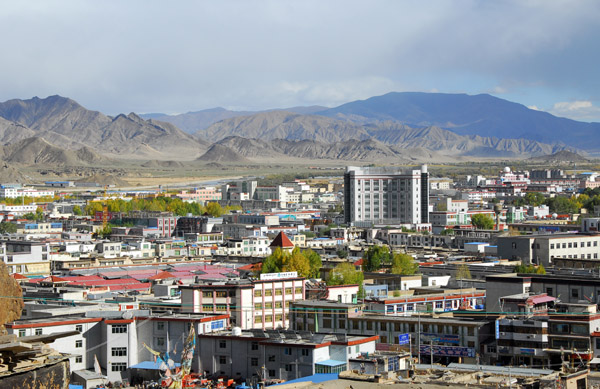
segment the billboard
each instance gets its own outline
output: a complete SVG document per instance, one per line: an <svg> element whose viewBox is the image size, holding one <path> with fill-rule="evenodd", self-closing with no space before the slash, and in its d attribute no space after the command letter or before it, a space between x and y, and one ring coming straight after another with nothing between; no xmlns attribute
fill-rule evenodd
<svg viewBox="0 0 600 389"><path fill-rule="evenodd" d="M443 356L466 357L475 357L475 349L466 347L449 346L433 345L433 354L437 356ZM430 345L420 345L420 354L431 354L431 349Z"/></svg>
<svg viewBox="0 0 600 389"><path fill-rule="evenodd" d="M297 272L281 272L277 273L265 273L260 275L260 280L274 280L288 278L297 278Z"/></svg>

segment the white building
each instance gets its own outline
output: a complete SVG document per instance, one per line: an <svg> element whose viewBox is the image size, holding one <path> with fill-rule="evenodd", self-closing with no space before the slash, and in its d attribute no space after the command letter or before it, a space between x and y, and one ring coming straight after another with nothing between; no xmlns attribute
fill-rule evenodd
<svg viewBox="0 0 600 389"><path fill-rule="evenodd" d="M232 325L238 326L243 329L268 329L287 328L289 324L290 302L305 299L305 278L297 276L294 271L290 273L277 273L263 274L261 280L245 280L205 284L181 285L182 312L230 314Z"/></svg>
<svg viewBox="0 0 600 389"><path fill-rule="evenodd" d="M428 223L428 196L429 190L427 166L425 165L419 170L411 170L403 171L393 167L379 168L370 168L348 167L344 177L344 214L346 223L361 222L371 222L377 224L397 224L406 223L415 224Z"/></svg>

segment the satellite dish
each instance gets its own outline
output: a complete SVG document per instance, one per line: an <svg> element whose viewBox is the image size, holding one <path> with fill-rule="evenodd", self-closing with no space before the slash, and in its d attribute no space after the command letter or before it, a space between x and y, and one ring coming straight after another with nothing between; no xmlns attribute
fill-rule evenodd
<svg viewBox="0 0 600 389"><path fill-rule="evenodd" d="M131 312L127 311L123 313L122 316L123 319L129 320L133 318L133 314Z"/></svg>

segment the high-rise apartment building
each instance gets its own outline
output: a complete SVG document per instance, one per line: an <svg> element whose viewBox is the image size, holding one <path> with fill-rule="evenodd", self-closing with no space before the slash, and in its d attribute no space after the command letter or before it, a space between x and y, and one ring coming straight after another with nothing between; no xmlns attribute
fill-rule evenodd
<svg viewBox="0 0 600 389"><path fill-rule="evenodd" d="M428 223L428 200L429 188L427 166L423 165L420 170L403 170L393 167L348 167L344 177L344 208L345 222L350 223L360 221L378 224L417 224Z"/></svg>

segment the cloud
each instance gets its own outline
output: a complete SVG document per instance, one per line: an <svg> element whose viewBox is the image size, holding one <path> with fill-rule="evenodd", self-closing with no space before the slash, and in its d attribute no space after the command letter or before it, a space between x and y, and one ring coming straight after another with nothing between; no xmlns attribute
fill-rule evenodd
<svg viewBox="0 0 600 389"><path fill-rule="evenodd" d="M573 101L571 102L558 102L553 105L549 112L556 116L569 118L582 121L600 121L600 107L594 106L591 101Z"/></svg>

